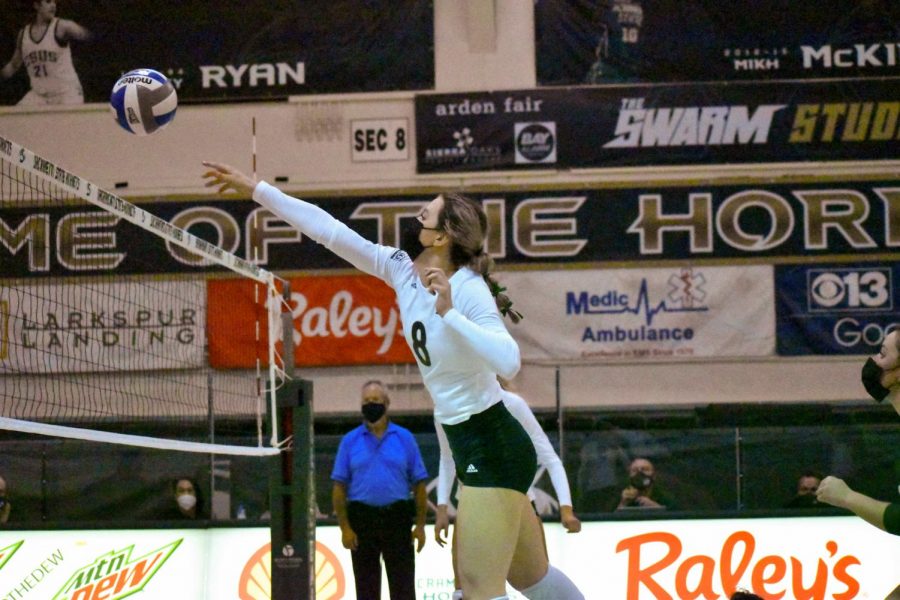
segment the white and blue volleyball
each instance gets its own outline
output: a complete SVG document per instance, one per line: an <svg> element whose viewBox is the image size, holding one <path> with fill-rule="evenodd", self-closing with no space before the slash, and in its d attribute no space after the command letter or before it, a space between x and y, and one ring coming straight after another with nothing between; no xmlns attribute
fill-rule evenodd
<svg viewBox="0 0 900 600"><path fill-rule="evenodd" d="M128 132L141 136L151 134L162 129L173 120L177 107L177 95L174 85L160 72L150 69L136 69L122 75L113 87L110 99L110 104L119 125Z"/></svg>

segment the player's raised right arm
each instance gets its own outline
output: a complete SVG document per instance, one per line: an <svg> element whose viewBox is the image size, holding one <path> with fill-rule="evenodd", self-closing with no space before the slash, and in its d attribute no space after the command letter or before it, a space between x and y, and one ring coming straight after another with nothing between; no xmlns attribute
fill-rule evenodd
<svg viewBox="0 0 900 600"><path fill-rule="evenodd" d="M286 194L265 182L258 182L230 166L221 163L203 162L210 170L203 175L207 180L206 187L217 187L220 194L232 190L244 195L252 195L254 200L310 238L323 245L361 270L391 283L389 258L393 250L370 242L317 206Z"/></svg>

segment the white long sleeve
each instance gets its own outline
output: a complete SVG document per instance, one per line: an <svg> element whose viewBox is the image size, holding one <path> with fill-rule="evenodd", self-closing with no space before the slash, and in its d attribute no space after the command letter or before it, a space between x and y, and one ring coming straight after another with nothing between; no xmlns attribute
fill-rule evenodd
<svg viewBox="0 0 900 600"><path fill-rule="evenodd" d="M436 492L437 496L437 505L449 505L452 486L456 475L455 470L455 464L449 444L441 424L435 421L435 425L440 451L439 467Z"/></svg>

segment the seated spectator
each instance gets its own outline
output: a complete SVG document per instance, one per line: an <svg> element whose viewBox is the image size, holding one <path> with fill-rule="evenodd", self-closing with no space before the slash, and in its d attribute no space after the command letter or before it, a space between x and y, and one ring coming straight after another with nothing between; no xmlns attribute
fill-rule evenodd
<svg viewBox="0 0 900 600"><path fill-rule="evenodd" d="M763 600L762 597L748 591L739 589L730 596L729 600Z"/></svg>
<svg viewBox="0 0 900 600"><path fill-rule="evenodd" d="M635 508L653 508L657 509L674 508L672 501L660 490L656 480L656 472L653 464L648 458L636 458L629 464L629 481L627 486L622 490L616 510Z"/></svg>
<svg viewBox="0 0 900 600"><path fill-rule="evenodd" d="M7 484L4 478L0 476L0 524L7 523L9 519L11 510L11 504L7 497Z"/></svg>
<svg viewBox="0 0 900 600"><path fill-rule="evenodd" d="M799 478L797 484L796 495L788 502L783 506L786 508L803 508L822 507L823 505L819 503L816 497L816 492L822 479L821 475L813 471L806 471Z"/></svg>
<svg viewBox="0 0 900 600"><path fill-rule="evenodd" d="M171 484L171 490L172 498L164 513L163 518L169 520L191 520L204 518L203 515L199 489L194 480L190 478L184 477L174 480Z"/></svg>

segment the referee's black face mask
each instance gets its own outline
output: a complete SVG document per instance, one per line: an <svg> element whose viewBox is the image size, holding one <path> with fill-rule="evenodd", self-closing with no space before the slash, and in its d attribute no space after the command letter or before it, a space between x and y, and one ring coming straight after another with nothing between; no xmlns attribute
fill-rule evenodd
<svg viewBox="0 0 900 600"><path fill-rule="evenodd" d="M365 419L370 423L376 423L386 412L386 404L370 402L362 405L362 413Z"/></svg>

